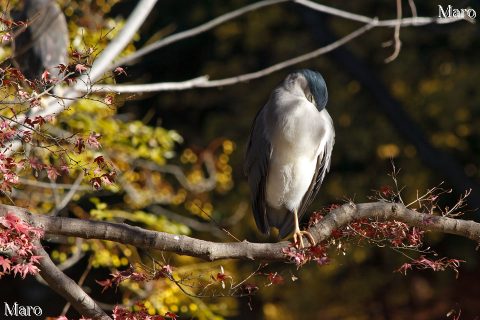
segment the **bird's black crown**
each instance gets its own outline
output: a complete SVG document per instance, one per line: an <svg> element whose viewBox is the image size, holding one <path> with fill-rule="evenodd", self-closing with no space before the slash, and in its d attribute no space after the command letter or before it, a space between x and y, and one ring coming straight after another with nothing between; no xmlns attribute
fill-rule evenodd
<svg viewBox="0 0 480 320"><path fill-rule="evenodd" d="M328 101L328 93L326 84L324 79L320 73L307 69L303 69L296 71L303 75L306 79L308 83L311 92L315 100L317 108L320 111L325 108Z"/></svg>

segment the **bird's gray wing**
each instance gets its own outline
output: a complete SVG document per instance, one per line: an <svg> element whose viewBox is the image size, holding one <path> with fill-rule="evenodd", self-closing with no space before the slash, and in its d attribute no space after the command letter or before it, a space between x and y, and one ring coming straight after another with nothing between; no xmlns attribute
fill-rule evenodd
<svg viewBox="0 0 480 320"><path fill-rule="evenodd" d="M250 186L253 212L257 227L263 234L268 234L270 228L266 212L267 208L265 196L267 179L271 154L271 144L266 134L264 118L265 106L257 114L252 125L249 138L245 160L244 171L248 178L248 182Z"/></svg>
<svg viewBox="0 0 480 320"><path fill-rule="evenodd" d="M333 149L334 141L334 135L332 135L326 142L323 149L320 153L317 159L316 170L315 174L309 187L302 200L299 210L298 214L300 220L306 212L306 210L315 198L320 188L326 174L330 170L331 154Z"/></svg>

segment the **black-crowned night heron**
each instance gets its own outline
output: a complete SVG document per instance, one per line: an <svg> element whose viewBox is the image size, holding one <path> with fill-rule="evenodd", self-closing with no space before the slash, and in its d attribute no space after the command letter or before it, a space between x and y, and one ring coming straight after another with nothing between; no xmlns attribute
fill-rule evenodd
<svg viewBox="0 0 480 320"><path fill-rule="evenodd" d="M28 80L40 80L42 73L46 70L56 77L59 73L59 69L54 69L58 64L68 64L68 51L69 42L67 25L65 17L55 1L51 0L23 0L23 9L19 12L12 12L12 16L16 20L27 22L28 26L17 35L14 39L14 59L19 68Z"/></svg>
<svg viewBox="0 0 480 320"><path fill-rule="evenodd" d="M328 98L327 88L321 73L303 69L288 75L283 82L274 89L267 103L257 114L251 129L244 167L251 190L253 212L257 226L262 233L268 234L271 227L279 228L279 235L282 239L293 231L294 243L300 247L304 248L302 236L305 235L311 244L315 246L315 241L309 232L300 230L299 223L307 208L315 197L330 166L330 161L335 135L331 117L325 108Z"/></svg>

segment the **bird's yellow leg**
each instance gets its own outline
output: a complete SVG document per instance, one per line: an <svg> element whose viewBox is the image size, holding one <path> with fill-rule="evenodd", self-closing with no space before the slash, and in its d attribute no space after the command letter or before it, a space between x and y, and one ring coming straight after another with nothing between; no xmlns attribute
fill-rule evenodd
<svg viewBox="0 0 480 320"><path fill-rule="evenodd" d="M304 248L303 237L304 236L306 237L312 247L316 245L316 243L312 235L307 231L301 231L299 225L298 212L296 209L294 212L294 219L295 227L293 237L294 242L295 246L299 245L297 246L301 249Z"/></svg>

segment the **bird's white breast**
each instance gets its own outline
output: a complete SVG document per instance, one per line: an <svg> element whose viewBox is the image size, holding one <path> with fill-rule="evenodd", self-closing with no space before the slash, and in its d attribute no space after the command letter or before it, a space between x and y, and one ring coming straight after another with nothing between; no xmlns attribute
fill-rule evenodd
<svg viewBox="0 0 480 320"><path fill-rule="evenodd" d="M273 129L269 133L273 147L270 163L266 191L266 199L268 204L275 208L284 207L292 211L298 208L313 179L319 154L324 151L326 142L333 132L331 118L325 109L320 112L307 99L299 99L299 103L288 103L283 105L285 109L278 113L283 116L270 119Z"/></svg>

